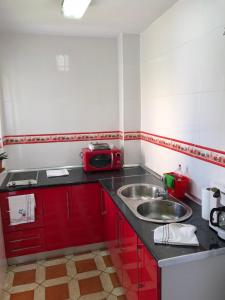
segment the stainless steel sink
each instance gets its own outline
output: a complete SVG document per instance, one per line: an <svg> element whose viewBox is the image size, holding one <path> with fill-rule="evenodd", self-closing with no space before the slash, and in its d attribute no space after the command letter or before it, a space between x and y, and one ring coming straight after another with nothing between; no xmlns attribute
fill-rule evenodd
<svg viewBox="0 0 225 300"><path fill-rule="evenodd" d="M174 198L168 199L164 199L166 194L162 187L149 184L144 184L134 183L136 184L125 185L118 189L117 194L121 199L130 209L134 213L137 218L148 221L156 223L165 223L180 222L185 220L189 218L192 214L192 209L184 203Z"/></svg>
<svg viewBox="0 0 225 300"><path fill-rule="evenodd" d="M147 202L138 205L137 209L137 213L141 216L141 218L146 220L158 223L163 223L180 222L187 219L188 218L192 215L192 210L186 205L173 200L155 200Z"/></svg>
<svg viewBox="0 0 225 300"><path fill-rule="evenodd" d="M122 186L118 191L118 195L122 198L129 200L142 200L155 199L157 198L162 199L162 197L164 194L164 190L162 187L149 184L141 184L137 183L139 184L133 184Z"/></svg>

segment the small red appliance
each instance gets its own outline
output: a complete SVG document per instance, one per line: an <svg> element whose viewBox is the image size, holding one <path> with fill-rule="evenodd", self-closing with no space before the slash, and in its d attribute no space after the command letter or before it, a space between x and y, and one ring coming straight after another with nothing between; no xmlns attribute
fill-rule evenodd
<svg viewBox="0 0 225 300"><path fill-rule="evenodd" d="M81 152L81 154L83 166L84 171L89 172L96 171L117 170L121 168L122 166L122 155L121 150L117 148L107 149L91 150L88 148L83 148Z"/></svg>

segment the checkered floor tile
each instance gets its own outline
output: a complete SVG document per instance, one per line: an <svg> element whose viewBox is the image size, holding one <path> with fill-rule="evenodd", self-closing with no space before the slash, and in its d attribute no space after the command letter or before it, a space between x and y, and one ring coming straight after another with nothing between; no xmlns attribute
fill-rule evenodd
<svg viewBox="0 0 225 300"><path fill-rule="evenodd" d="M125 300L124 292L120 285L117 275L111 261L108 251L103 251L98 250L76 255L63 256L56 258L43 260L32 264L25 265L9 266L7 273L3 293L1 299L4 300L67 300L99 300L103 299L114 300Z"/></svg>

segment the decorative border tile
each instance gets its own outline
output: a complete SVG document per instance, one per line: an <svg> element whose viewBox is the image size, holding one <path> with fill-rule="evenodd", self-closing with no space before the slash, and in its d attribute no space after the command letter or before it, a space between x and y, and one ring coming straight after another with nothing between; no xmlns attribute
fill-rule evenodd
<svg viewBox="0 0 225 300"><path fill-rule="evenodd" d="M141 135L141 140L163 147L167 148L174 151L205 161L222 167L225 167L225 152L220 150L215 149L206 147L199 145L174 139L144 132L142 132Z"/></svg>
<svg viewBox="0 0 225 300"><path fill-rule="evenodd" d="M141 131L126 131L128 132L124 132L124 140L141 140L142 135Z"/></svg>
<svg viewBox="0 0 225 300"><path fill-rule="evenodd" d="M25 144L46 143L67 142L93 141L94 140L117 140L122 138L122 132L120 131L104 131L102 132L86 132L70 133L50 134L46 134L34 135L36 134L28 135L18 135L4 136L3 138L3 142L4 146L19 144Z"/></svg>
<svg viewBox="0 0 225 300"><path fill-rule="evenodd" d="M116 140L135 141L140 140L154 144L198 159L223 167L225 167L225 152L223 151L195 144L166 137L157 135L142 131L128 131L124 132L120 131L103 131L99 132L88 132L66 133L57 134L23 135L18 135L4 136L2 140L0 138L0 147L1 149L3 139L3 145L7 146L19 144L32 144L47 143L68 142L72 142L109 140Z"/></svg>

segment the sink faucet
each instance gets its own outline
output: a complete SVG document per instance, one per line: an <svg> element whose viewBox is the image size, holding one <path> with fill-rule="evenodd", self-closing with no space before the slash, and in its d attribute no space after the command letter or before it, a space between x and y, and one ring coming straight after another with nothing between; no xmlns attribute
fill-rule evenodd
<svg viewBox="0 0 225 300"><path fill-rule="evenodd" d="M167 199L168 197L168 190L167 189L166 178L164 174L161 179L163 183L164 187L164 191L161 193L161 197L162 195L164 199Z"/></svg>

